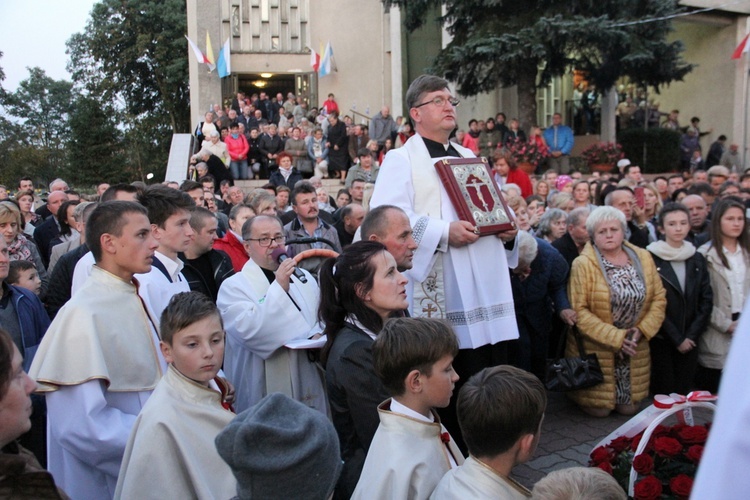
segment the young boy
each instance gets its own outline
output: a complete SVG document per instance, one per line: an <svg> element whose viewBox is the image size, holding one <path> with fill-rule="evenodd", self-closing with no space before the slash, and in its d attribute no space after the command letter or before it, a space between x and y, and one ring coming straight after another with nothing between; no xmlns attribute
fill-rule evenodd
<svg viewBox="0 0 750 500"><path fill-rule="evenodd" d="M460 391L457 403L457 412L459 424L469 451L470 456L462 466L447 473L430 496L430 500L476 498L517 499L529 498L531 492L510 478L511 469L516 465L528 461L534 454L541 432L541 424L546 406L546 393L543 385L533 374L511 366L497 366L485 369L470 378Z"/></svg>
<svg viewBox="0 0 750 500"><path fill-rule="evenodd" d="M32 262L23 260L11 261L9 265L9 271L6 280L8 284L23 288L28 290L39 296L41 289L42 282L35 266Z"/></svg>
<svg viewBox="0 0 750 500"><path fill-rule="evenodd" d="M159 244L153 259L151 271L145 274L140 274L135 277L139 282L139 293L156 317L160 317L172 297L177 293L190 291L189 283L181 272L184 266L177 254L185 252L195 234L189 223L192 213L195 209L195 203L188 193L160 185L151 185L138 195L138 201L147 209L153 235Z"/></svg>
<svg viewBox="0 0 750 500"><path fill-rule="evenodd" d="M448 406L455 383L459 378L451 364L458 351L458 341L450 326L439 320L424 318L400 318L389 320L373 345L374 368L376 373L392 396L378 407L380 423L368 452L360 478L352 499L407 498L426 499L446 472L463 463L464 458L432 408Z"/></svg>
<svg viewBox="0 0 750 500"><path fill-rule="evenodd" d="M234 413L222 406L224 387L216 376L222 364L224 351L224 333L222 320L216 307L208 297L197 292L175 294L162 314L160 325L161 336L160 349L170 366L136 420L126 448L119 475L115 498L232 498L236 492L236 482L230 468L219 456L214 445L214 439L234 418Z"/></svg>

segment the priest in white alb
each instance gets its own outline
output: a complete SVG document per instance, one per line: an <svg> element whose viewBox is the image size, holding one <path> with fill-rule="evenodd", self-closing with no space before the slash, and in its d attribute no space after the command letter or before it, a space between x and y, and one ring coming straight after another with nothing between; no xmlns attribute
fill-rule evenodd
<svg viewBox="0 0 750 500"><path fill-rule="evenodd" d="M394 205L404 210L409 217L418 247L414 254L413 267L406 274L413 284L410 313L415 317L423 316L448 319L459 338L460 351L453 364L463 381L485 367L507 362L506 341L518 338L509 271L517 266L516 228L495 235L479 236L473 224L460 220L448 194L440 180L434 165L438 160L448 157L475 157L471 151L451 142L449 138L456 125L455 105L459 102L450 94L447 80L431 75L422 75L412 82L406 94L407 107L416 132L403 147L391 150L383 161L371 201L370 206ZM462 447L463 445L455 416L455 397L448 408L440 413L444 424ZM454 394L458 393L460 381Z"/></svg>
<svg viewBox="0 0 750 500"><path fill-rule="evenodd" d="M281 222L275 217L260 215L245 222L242 229L243 244L250 258L241 271L223 282L216 301L224 322L227 338L225 354L224 371L236 390L235 410L239 413L257 403L264 396L273 392L280 392L324 413L329 413L321 370L308 356L306 350L292 350L283 346L291 341L306 339L320 331L316 326L320 291L314 278L307 271L301 270L308 282L303 283L293 274L295 267L294 259L287 259L279 264L272 255L274 250L285 245Z"/></svg>
<svg viewBox="0 0 750 500"><path fill-rule="evenodd" d="M75 499L105 499L113 497L125 446L136 418L166 369L164 359L158 351L157 323L148 313L138 295L138 284L132 275L149 271L157 244L151 233L151 226L144 207L134 202L115 201L103 203L94 210L87 223L86 238L96 262L89 279L56 316L41 344L29 372L30 376L40 384L40 391L46 394L48 413L48 468L61 488Z"/></svg>

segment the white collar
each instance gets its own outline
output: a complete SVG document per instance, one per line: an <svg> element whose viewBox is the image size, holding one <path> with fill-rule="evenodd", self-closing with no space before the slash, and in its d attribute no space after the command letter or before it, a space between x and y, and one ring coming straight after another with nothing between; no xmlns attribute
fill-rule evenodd
<svg viewBox="0 0 750 500"><path fill-rule="evenodd" d="M431 423L435 421L433 416L431 414L429 418L425 416L398 402L395 398L391 398L390 408L390 412L399 414L421 421Z"/></svg>
<svg viewBox="0 0 750 500"><path fill-rule="evenodd" d="M166 269L171 278L173 282L180 281L179 274L184 266L183 262L179 259L173 260L157 250L155 251L155 255L162 263Z"/></svg>
<svg viewBox="0 0 750 500"><path fill-rule="evenodd" d="M230 229L229 232L230 233L241 243L244 243L244 241L241 235Z"/></svg>
<svg viewBox="0 0 750 500"><path fill-rule="evenodd" d="M357 319L355 315L350 314L346 317L346 321L350 322L365 332L369 336L375 341L377 334L368 329Z"/></svg>

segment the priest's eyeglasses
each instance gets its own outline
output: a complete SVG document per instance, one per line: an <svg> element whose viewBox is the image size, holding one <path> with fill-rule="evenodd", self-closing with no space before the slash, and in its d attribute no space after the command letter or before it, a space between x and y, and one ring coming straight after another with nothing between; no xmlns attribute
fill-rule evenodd
<svg viewBox="0 0 750 500"><path fill-rule="evenodd" d="M283 236L279 236L272 238L267 237L261 238L249 238L244 241L256 241L262 247L271 247L272 242L276 242L280 245L284 244L286 238L282 235Z"/></svg>
<svg viewBox="0 0 750 500"><path fill-rule="evenodd" d="M450 103L452 107L456 107L460 104L460 100L454 97L444 98L446 97L437 97L429 101L414 106L414 108L419 108L428 104L433 104L440 108L444 106L446 102Z"/></svg>

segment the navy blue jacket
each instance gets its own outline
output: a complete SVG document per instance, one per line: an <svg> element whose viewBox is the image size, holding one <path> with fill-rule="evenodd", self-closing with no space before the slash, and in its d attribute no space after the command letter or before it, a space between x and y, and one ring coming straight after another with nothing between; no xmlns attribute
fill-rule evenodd
<svg viewBox="0 0 750 500"><path fill-rule="evenodd" d="M39 345L50 324L50 319L40 299L32 292L24 288L8 285L11 291L11 299L17 315L21 332L23 351L22 353L24 358L23 365L24 370L28 372Z"/></svg>

